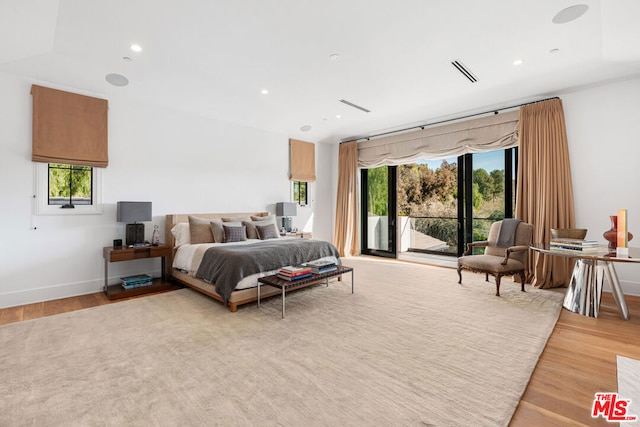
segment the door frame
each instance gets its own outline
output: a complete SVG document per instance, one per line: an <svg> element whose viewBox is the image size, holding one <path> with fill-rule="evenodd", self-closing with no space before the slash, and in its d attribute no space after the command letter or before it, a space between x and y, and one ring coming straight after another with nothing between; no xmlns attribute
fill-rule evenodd
<svg viewBox="0 0 640 427"><path fill-rule="evenodd" d="M368 248L368 169L360 169L361 187L360 196L361 206L361 253L367 255L371 255L390 258L397 258L397 229L396 225L398 216L397 211L397 166L387 166L388 170L387 182L388 206L388 244L389 250L371 249Z"/></svg>

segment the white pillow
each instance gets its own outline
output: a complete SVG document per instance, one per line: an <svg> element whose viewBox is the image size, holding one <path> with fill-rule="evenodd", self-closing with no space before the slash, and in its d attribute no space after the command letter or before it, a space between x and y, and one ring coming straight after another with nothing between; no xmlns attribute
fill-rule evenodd
<svg viewBox="0 0 640 427"><path fill-rule="evenodd" d="M187 244L190 244L191 240L190 239L190 231L188 223L177 223L171 230L172 235L174 236L175 242L174 246L177 247Z"/></svg>

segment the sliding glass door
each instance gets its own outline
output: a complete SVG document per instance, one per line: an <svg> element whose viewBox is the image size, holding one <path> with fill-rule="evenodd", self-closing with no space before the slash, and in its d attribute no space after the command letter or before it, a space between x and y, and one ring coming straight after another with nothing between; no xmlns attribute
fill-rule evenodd
<svg viewBox="0 0 640 427"><path fill-rule="evenodd" d="M389 257L396 257L396 196L397 192L396 185L397 166L383 166L376 168L361 170L361 206L362 240L361 245L363 254L375 255Z"/></svg>
<svg viewBox="0 0 640 427"><path fill-rule="evenodd" d="M463 182L459 189L464 196L459 211L461 222L460 240L464 243L457 250L461 254L466 248L466 242L486 240L490 227L493 222L512 217L515 209L516 168L517 148L511 149L464 155L460 157L460 172Z"/></svg>
<svg viewBox="0 0 640 427"><path fill-rule="evenodd" d="M458 253L458 231L459 227L458 208L459 201L458 196L458 159L454 157L440 160L427 160L412 164L398 166L398 219L400 223L401 243L401 251L407 251L452 256Z"/></svg>
<svg viewBox="0 0 640 427"><path fill-rule="evenodd" d="M417 163L398 166L385 166L361 171L362 219L362 253L395 257L396 252L414 252L455 257L460 256L465 250L468 242L486 239L491 222L514 216L515 202L517 148L472 154L446 159L421 161Z"/></svg>

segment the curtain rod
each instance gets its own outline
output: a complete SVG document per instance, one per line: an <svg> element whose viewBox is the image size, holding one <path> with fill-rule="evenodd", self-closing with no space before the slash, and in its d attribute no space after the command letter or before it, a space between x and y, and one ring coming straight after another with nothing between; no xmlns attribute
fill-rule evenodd
<svg viewBox="0 0 640 427"><path fill-rule="evenodd" d="M551 100L560 99L557 96L540 100L523 103L507 107L500 108L453 118L443 120L431 123L427 123L422 125L417 125L397 130L356 138L349 138L342 141L340 143L355 141L369 140L369 139L407 131L417 129L423 129L426 127L445 123L458 120L466 119L486 114L492 113L497 114L501 111L520 107Z"/></svg>

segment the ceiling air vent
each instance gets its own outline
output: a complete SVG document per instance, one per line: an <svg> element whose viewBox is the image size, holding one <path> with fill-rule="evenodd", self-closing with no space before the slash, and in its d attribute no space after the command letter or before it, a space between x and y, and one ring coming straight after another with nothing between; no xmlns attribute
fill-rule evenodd
<svg viewBox="0 0 640 427"><path fill-rule="evenodd" d="M477 82L478 80L475 76L464 64L457 60L453 60L455 61L452 61L452 65L469 80L473 83Z"/></svg>
<svg viewBox="0 0 640 427"><path fill-rule="evenodd" d="M347 105L360 110L369 114L370 110L355 104L343 99L342 99L338 101Z"/></svg>

